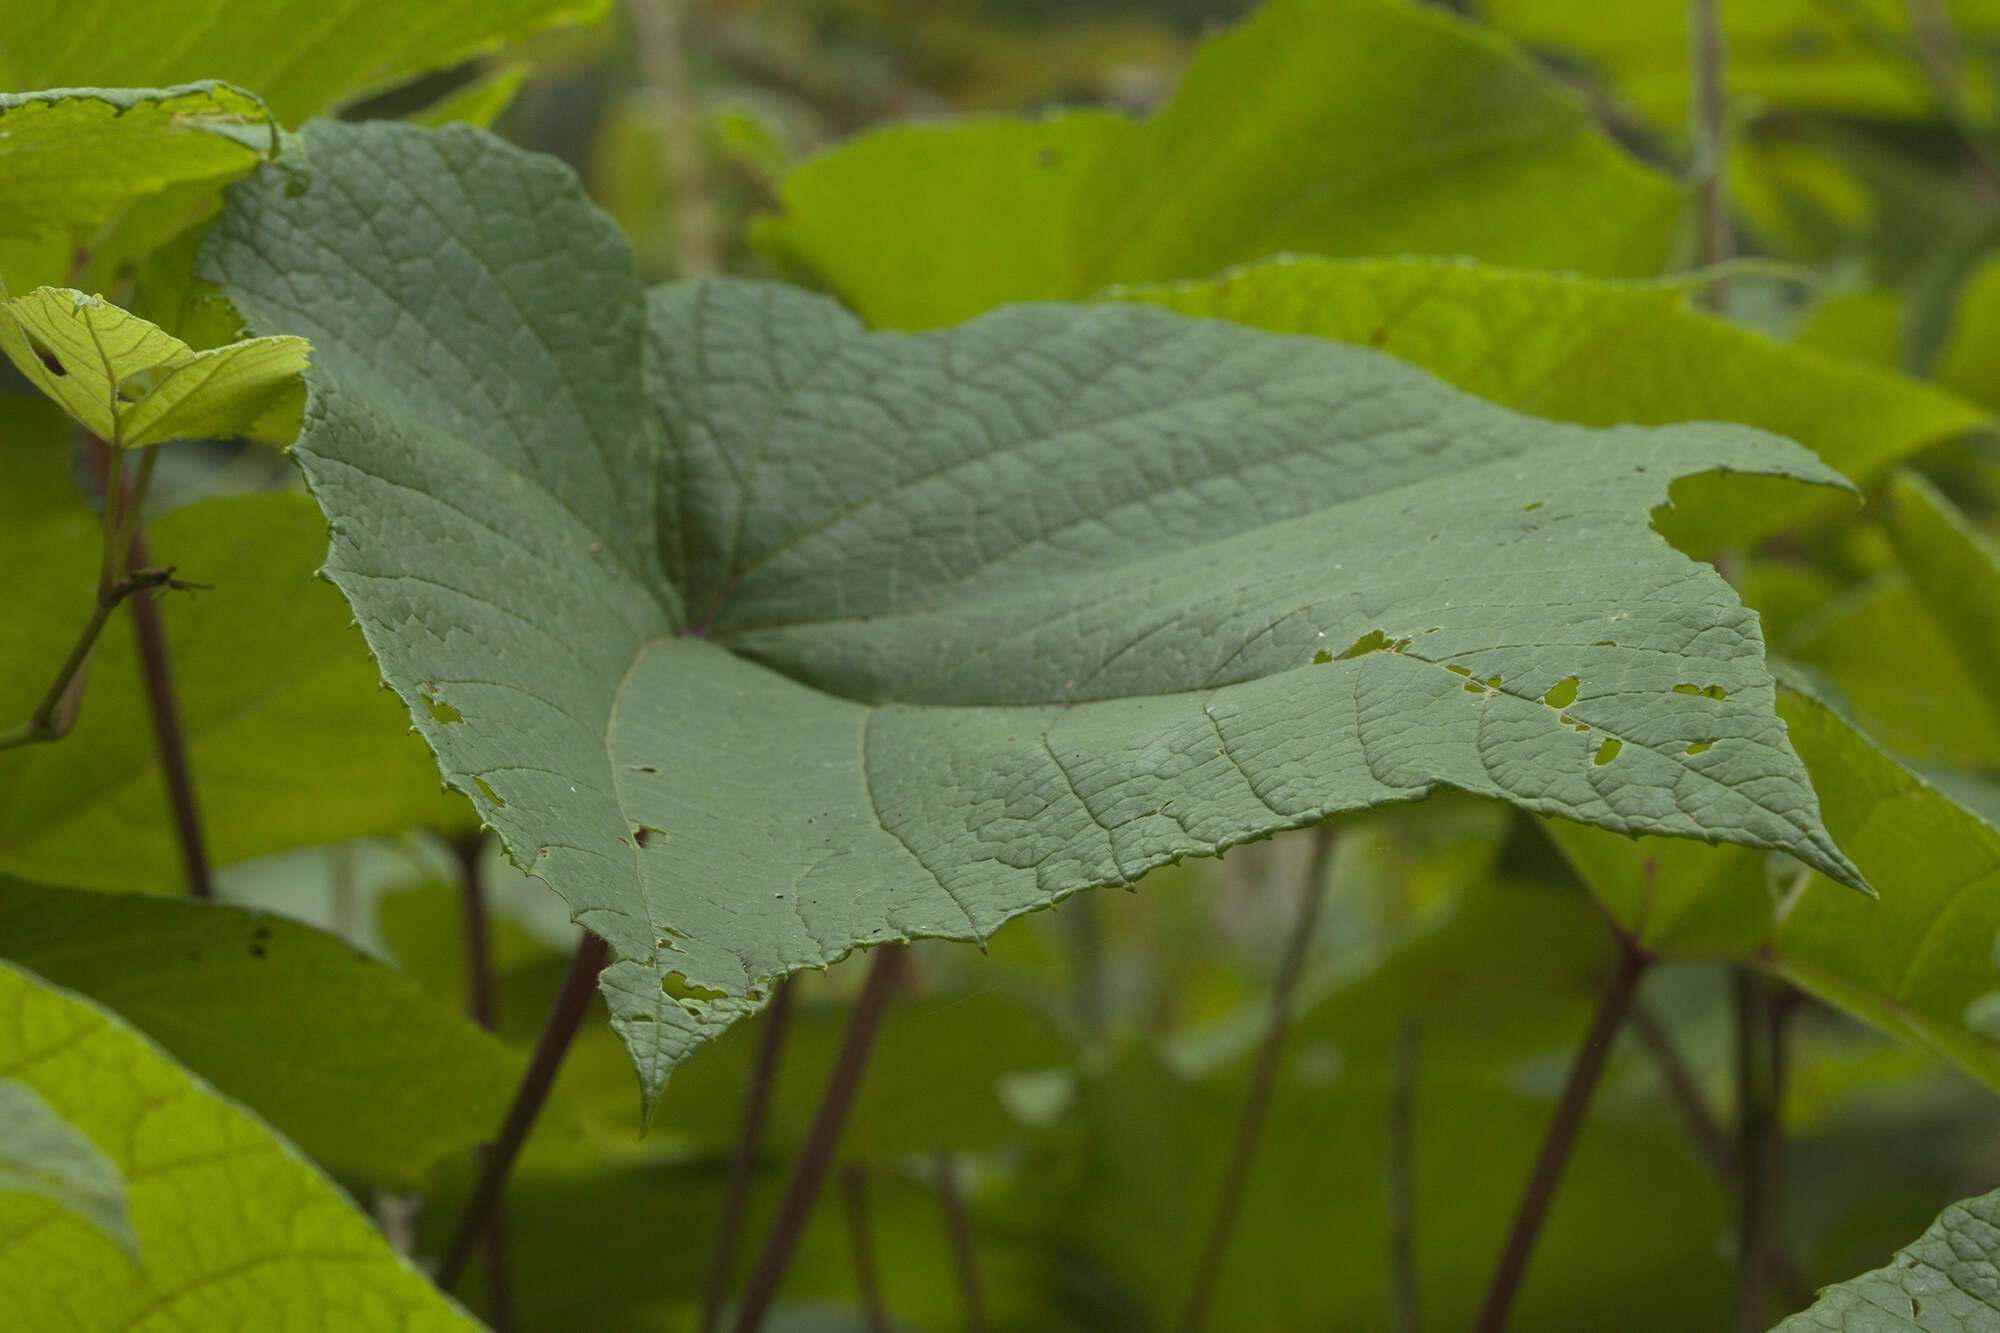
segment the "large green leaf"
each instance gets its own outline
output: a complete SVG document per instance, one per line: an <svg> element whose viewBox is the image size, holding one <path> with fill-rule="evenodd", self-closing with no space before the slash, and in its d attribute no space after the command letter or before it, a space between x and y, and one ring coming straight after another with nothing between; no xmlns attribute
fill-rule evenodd
<svg viewBox="0 0 2000 1333"><path fill-rule="evenodd" d="M325 526L309 501L295 494L203 501L150 524L151 555L207 590L168 594L159 605L210 854L220 864L298 845L431 823L457 825L467 818L463 803L439 793L435 774L392 703L375 693L376 675L336 593L312 581ZM95 647L79 723L63 742L0 753L0 867L36 880L106 889L170 891L178 882L180 857L166 802L132 633L113 623ZM100 525L70 484L60 417L42 400L11 395L0 402L0 566L8 570L10 650L0 656L0 717L18 721L41 697L88 614L99 565Z"/></svg>
<svg viewBox="0 0 2000 1333"><path fill-rule="evenodd" d="M131 1224L127 1186L114 1163L86 1136L58 1114L40 1094L27 1085L12 1079L0 1079L0 1194L37 1194L82 1217L135 1260L140 1261L139 1244Z"/></svg>
<svg viewBox="0 0 2000 1333"><path fill-rule="evenodd" d="M95 228L135 198L188 182L219 182L246 172L266 153L275 156L280 148L278 130L263 102L241 89L209 80L169 87L67 88L18 94L0 92L0 194L8 203L0 212L0 237L32 237L63 230ZM0 71L4 71L7 56L24 13L9 14L7 40L0 43ZM57 19L74 13L68 7L35 7L31 14ZM0 273L18 283L20 275Z"/></svg>
<svg viewBox="0 0 2000 1333"><path fill-rule="evenodd" d="M1889 1265L1823 1290L1812 1307L1781 1322L1773 1333L1810 1333L1814 1330L1842 1330L1846 1333L1961 1333L2000 1326L2000 1190L1947 1207L1917 1241L1897 1253Z"/></svg>
<svg viewBox="0 0 2000 1333"><path fill-rule="evenodd" d="M1624 282L1427 259L1333 261L1288 256L1201 281L1123 289L1117 295L1282 332L1307 333L1383 348L1483 397L1542 416L1594 425L1724 419L1752 425L1794 438L1848 477L1866 482L1927 445L1989 424L1989 413L1972 403L1900 375L1781 343L1694 310L1687 282ZM1775 530L1825 502L1793 484L1732 480L1728 485L1692 483L1676 492L1682 511L1668 519L1669 535L1703 550Z"/></svg>
<svg viewBox="0 0 2000 1333"><path fill-rule="evenodd" d="M456 61L475 52L558 23L594 21L605 13L609 0L433 0L416 10L384 0L350 0L335 6L308 0L261 0L254 4L207 0L186 4L162 0L78 0L60 5L15 5L0 50L0 87L31 88L90 84L140 86L172 83L195 77L225 79L257 93L287 125L339 98Z"/></svg>
<svg viewBox="0 0 2000 1333"><path fill-rule="evenodd" d="M145 1259L131 1264L111 1240L52 1200L0 1192L0 1287L13 1325L43 1333L93 1333L170 1325L204 1330L389 1328L467 1333L479 1327L402 1258L323 1176L266 1127L192 1076L109 1012L9 964L0 965L0 1076L29 1086L104 1152L129 1184L131 1220Z"/></svg>
<svg viewBox="0 0 2000 1333"><path fill-rule="evenodd" d="M892 129L864 136L805 166L784 183L781 216L764 224L758 238L772 252L815 273L874 324L917 328L961 320L1007 300L1083 297L1110 282L1184 279L1288 249L1335 255L1418 252L1469 253L1491 261L1619 275L1655 274L1666 260L1680 199L1670 182L1627 159L1596 131L1583 105L1509 45L1431 8L1375 0L1273 0L1254 18L1204 47L1171 104L1146 123L1099 111Z"/></svg>
<svg viewBox="0 0 2000 1333"><path fill-rule="evenodd" d="M439 1155L484 1141L502 1117L519 1072L518 1060L496 1039L424 995L397 971L319 931L259 912L212 904L56 889L0 877L0 955L111 1008L167 1048L185 1066L252 1108L305 1150L335 1167L400 1187L415 1186Z"/></svg>
<svg viewBox="0 0 2000 1333"><path fill-rule="evenodd" d="M329 568L452 783L618 955L602 984L650 1093L692 1046L762 1002L772 979L871 943L924 935L980 939L1009 918L1093 885L1129 883L1153 865L1449 785L1607 827L1781 848L1854 883L1775 717L1756 621L1715 574L1682 558L1645 525L1675 476L1717 469L1839 480L1794 444L1739 426L1596 430L1515 416L1377 352L1191 319L1143 305L1020 306L935 335L870 334L830 301L773 285L709 279L640 296L627 248L563 170L471 130L321 125L311 135L317 184L299 200L266 175L235 192L202 263L256 328L308 334L316 351L299 457L333 528Z"/></svg>
<svg viewBox="0 0 2000 1333"><path fill-rule="evenodd" d="M1789 861L1770 866L1764 856L1741 848L1707 848L1650 838L1629 842L1588 829L1551 825L1556 838L1590 886L1624 927L1664 957L1715 957L1757 961L1808 991L1894 1035L1931 1047L1995 1089L2000 1089L2000 892L2000 830L1954 802L1809 693L1789 687L1780 693L1779 711L1813 776L1829 828L1879 892L1879 899L1863 898Z"/></svg>

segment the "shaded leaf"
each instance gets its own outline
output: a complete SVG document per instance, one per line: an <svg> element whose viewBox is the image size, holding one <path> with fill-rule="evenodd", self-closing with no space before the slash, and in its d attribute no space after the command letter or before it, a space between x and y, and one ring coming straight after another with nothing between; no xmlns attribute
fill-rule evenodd
<svg viewBox="0 0 2000 1333"><path fill-rule="evenodd" d="M1893 568L1828 600L1776 644L1779 654L1810 667L1869 735L1893 752L1920 763L1975 767L2000 761L2000 723L1985 703L1986 686L1961 661L1945 631L1925 607L1903 569Z"/></svg>
<svg viewBox="0 0 2000 1333"><path fill-rule="evenodd" d="M432 127L459 120L480 127L488 127L507 109L533 69L527 62L509 62L483 74L410 118L416 123Z"/></svg>
<svg viewBox="0 0 2000 1333"><path fill-rule="evenodd" d="M128 1330L165 1310L185 1327L343 1327L470 1331L479 1327L402 1258L328 1180L266 1127L192 1076L109 1012L8 963L0 963L0 1075L31 1087L61 1116L102 1148L128 1183L131 1218L145 1263L129 1264L108 1237L50 1200L0 1193L0 1287L19 1326L58 1333Z"/></svg>
<svg viewBox="0 0 2000 1333"><path fill-rule="evenodd" d="M504 1114L519 1073L519 1060L496 1039L426 996L395 970L318 931L264 913L216 904L58 889L0 877L0 955L117 1012L222 1092L252 1108L307 1152L334 1167L395 1186L415 1187L438 1156L485 1141Z"/></svg>
<svg viewBox="0 0 2000 1333"><path fill-rule="evenodd" d="M191 77L219 77L256 92L285 124L294 124L335 99L379 87L557 24L596 21L606 12L609 0L434 0L417 12L388 0L369 0L332 7L309 0L262 0L257 4L205 5L196 10L153 0L75 0L67 4L29 6L10 16L5 51L0 53L0 86L29 87L92 84L139 86L172 83Z"/></svg>
<svg viewBox="0 0 2000 1333"><path fill-rule="evenodd" d="M1380 347L1480 396L1541 416L1590 425L1718 420L1750 424L1797 440L1845 475L1863 483L1931 444L1990 424L1986 409L1907 377L1784 344L1695 310L1687 281L1619 282L1442 260L1406 259L1338 261L1288 257L1197 282L1124 288L1114 294L1281 332L1307 333ZM1787 482L1732 479L1727 485L1693 481L1675 489L1678 511L1662 523L1675 542L1701 553L1773 531L1830 502Z"/></svg>
<svg viewBox="0 0 2000 1333"><path fill-rule="evenodd" d="M338 596L312 579L324 538L324 522L304 496L273 494L202 502L149 523L152 556L208 590L167 595L159 605L210 854L218 865L290 847L429 823L457 827L468 814L458 798L439 795L437 776L395 705L376 692L377 676ZM0 868L37 880L119 891L175 891L181 856L167 806L132 633L115 623L95 646L78 726L61 744L15 749L0 756ZM0 412L0 561L9 573L11 650L0 655L0 718L25 717L44 691L88 613L99 567L100 525L70 484L59 417L43 399L12 396Z"/></svg>
<svg viewBox="0 0 2000 1333"><path fill-rule="evenodd" d="M2000 717L2000 550L1921 475L1904 470L1892 478L1886 490L1884 526L1912 589L1952 650L1966 676L1983 695L1989 707Z"/></svg>
<svg viewBox="0 0 2000 1333"><path fill-rule="evenodd" d="M2000 829L1962 808L1805 690L1802 682L1779 692L1779 712L1813 777L1828 828L1879 892L1878 900L1857 895L1790 861L1739 848L1707 848L1649 838L1628 842L1585 829L1551 823L1551 831L1591 888L1624 928L1665 957L1716 957L1758 962L1820 998L1882 1030L1934 1049L1995 1090L2000 1084Z"/></svg>
<svg viewBox="0 0 2000 1333"><path fill-rule="evenodd" d="M141 1259L138 1239L132 1228L126 1183L113 1162L91 1140L60 1116L34 1088L10 1078L0 1078L0 1194L39 1195L82 1217L137 1262Z"/></svg>
<svg viewBox="0 0 2000 1333"><path fill-rule="evenodd" d="M1889 1265L1823 1290L1812 1306L1777 1325L1773 1333L1809 1333L1813 1330L1844 1330L1850 1333L1951 1333L2000 1326L2000 1190L1949 1206L1917 1241L1899 1252Z"/></svg>
<svg viewBox="0 0 2000 1333"><path fill-rule="evenodd" d="M893 128L865 135L804 166L784 183L781 216L764 222L756 236L770 252L817 275L872 323L905 328L948 324L1009 300L1082 297L1109 283L1189 278L1288 249L1331 255L1419 252L1468 253L1490 261L1618 275L1654 274L1663 266L1679 214L1679 192L1665 179L1627 159L1596 130L1582 104L1509 44L1434 9L1369 0L1273 0L1249 20L1201 49L1171 104L1145 123L1098 111Z"/></svg>
<svg viewBox="0 0 2000 1333"><path fill-rule="evenodd" d="M261 99L241 88L207 80L167 87L62 87L42 92L0 93L0 194L8 203L0 212L0 235L32 237L67 229L86 230L98 226L132 200L187 181L217 183L245 173L262 158L280 153L279 129ZM69 20L74 6L39 6L10 16L8 55L22 22ZM87 79L58 79L50 82L83 83Z"/></svg>
<svg viewBox="0 0 2000 1333"><path fill-rule="evenodd" d="M296 436L303 404L302 372L310 349L302 338L283 336L246 339L198 352L155 325L99 298L71 289L45 287L0 303L0 348L25 377L98 438L120 448L134 448L175 440L250 437L285 446Z"/></svg>
<svg viewBox="0 0 2000 1333"><path fill-rule="evenodd" d="M1378 353L1124 304L1018 306L934 335L869 334L829 301L777 286L714 278L640 296L625 246L564 171L472 131L319 125L309 136L324 185L293 201L268 176L235 193L202 262L255 327L306 332L316 348L308 426L295 451L333 524L329 568L449 779L618 954L602 985L650 1094L692 1046L763 1002L774 978L892 938L983 938L1012 916L1180 858L1448 785L1607 827L1781 848L1853 882L1774 716L1756 621L1718 577L1677 555L1645 523L1675 476L1718 469L1839 482L1797 445L1739 426L1596 430L1515 416Z"/></svg>

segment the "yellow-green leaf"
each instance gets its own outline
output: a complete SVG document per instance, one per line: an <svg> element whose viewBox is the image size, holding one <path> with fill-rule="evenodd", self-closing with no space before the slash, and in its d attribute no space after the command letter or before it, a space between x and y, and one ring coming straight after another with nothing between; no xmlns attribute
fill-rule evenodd
<svg viewBox="0 0 2000 1333"><path fill-rule="evenodd" d="M32 382L89 431L116 447L133 448L173 440L244 436L284 445L296 435L305 396L301 378L310 348L304 339L290 336L251 338L199 353L159 327L103 299L66 288L44 287L0 304L0 351Z"/></svg>

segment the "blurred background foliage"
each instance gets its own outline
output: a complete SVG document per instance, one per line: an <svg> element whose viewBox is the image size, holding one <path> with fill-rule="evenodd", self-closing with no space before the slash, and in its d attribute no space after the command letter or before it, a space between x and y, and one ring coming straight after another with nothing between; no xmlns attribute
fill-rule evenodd
<svg viewBox="0 0 2000 1333"><path fill-rule="evenodd" d="M1121 1330L1171 1326L1194 1266L1299 896L1324 895L1281 1082L1210 1327L1253 1329L1398 1327L1391 1254L1407 1237L1427 1328L1469 1323L1615 946L1576 867L1594 863L1526 814L1446 795L1339 821L1323 876L1309 883L1310 836L1287 837L1152 874L1132 892L1087 894L1005 928L984 951L917 945L847 1133L848 1185L822 1199L771 1328L866 1329L853 1248L865 1236L894 1328L969 1328L936 1185L947 1162L971 1204L985 1328ZM1203 39L1244 17L1251 4L1174 0L628 0L599 25L557 29L344 106L340 115L471 119L571 163L629 236L649 281L714 269L834 283L758 237L799 165L887 123L1090 105L1146 117L1167 102ZM1939 385L1970 401L1915 461L1983 542L2000 521L2000 454L1977 421L2000 406L2000 4L1982 0L1724 0L1733 240L1728 317L1762 335ZM1712 1152L1733 1100L1728 963L1691 958L1651 974L1540 1245L1514 1326L1539 1330L1726 1327L1734 1250L1732 1191ZM677 1073L650 1135L639 1137L630 1066L606 1024L585 1027L507 1196L515 1329L672 1330L691 1328L760 1021L742 1025ZM1880 1263L1951 1200L2000 1185L2000 1131L1992 1091L1943 1058L1791 992L1783 1301ZM1765 618L1768 639L1878 739L1983 818L2000 818L2000 728L1984 663L1954 649L1937 598L1906 570L1876 508L1817 508L1789 528L1722 549L1720 566ZM419 831L281 852L245 833L219 889L342 934L452 1005L464 994L457 883L466 815L454 798ZM1665 0L1474 0L1435 6L1524 49L1629 156L1681 181L1701 167L1689 138L1685 5ZM560 902L486 846L483 873L494 890L499 1033L524 1048L542 1022L573 937ZM853 963L802 979L747 1236L768 1220L861 974ZM268 450L193 446L162 462L157 507L294 484ZM187 334L202 309L184 281L195 232L144 259L99 261L105 285ZM354 1181L406 1243L438 1244L470 1170L462 1155L444 1165L414 1220L405 1194ZM73 884L129 878L131 865L68 864L32 829L0 838L0 864ZM1463 90L1438 85L1417 99L1446 105ZM1542 294L1525 309L1572 318Z"/></svg>

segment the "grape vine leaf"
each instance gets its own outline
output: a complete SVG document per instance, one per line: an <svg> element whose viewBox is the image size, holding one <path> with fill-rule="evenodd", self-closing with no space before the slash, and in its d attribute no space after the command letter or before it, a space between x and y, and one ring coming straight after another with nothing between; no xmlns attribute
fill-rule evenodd
<svg viewBox="0 0 2000 1333"><path fill-rule="evenodd" d="M1774 340L1696 310L1687 280L1617 281L1436 258L1334 260L1286 255L1206 279L1118 288L1107 294L1281 332L1313 334L1382 348L1482 397L1537 415L1589 425L1710 420L1741 422L1796 439L1836 470L1864 485L1876 481L1897 461L1943 440L1992 426L1991 413L1974 403L1908 377ZM1694 480L1675 490L1679 509L1661 524L1676 544L1700 554L1765 535L1840 501L1777 479L1732 479L1726 484Z"/></svg>
<svg viewBox="0 0 2000 1333"><path fill-rule="evenodd" d="M1170 104L1144 123L1102 111L897 127L860 136L800 168L782 186L780 214L761 223L753 239L776 258L814 273L873 324L911 328L957 322L1005 301L1083 297L1110 283L1191 278L1287 249L1334 255L1417 252L1464 253L1497 262L1616 275L1657 274L1670 252L1682 198L1669 180L1629 159L1598 131L1583 103L1508 42L1437 9L1378 0L1272 0L1237 28L1205 44Z"/></svg>
<svg viewBox="0 0 2000 1333"><path fill-rule="evenodd" d="M395 1328L408 1333L473 1333L479 1326L410 1265L323 1175L286 1142L182 1068L110 1012L7 962L0 962L0 1076L26 1085L104 1152L128 1184L131 1219L145 1262L130 1264L110 1239L48 1199L0 1192L0 1290L18 1327L87 1333L136 1328L164 1310L184 1328Z"/></svg>
<svg viewBox="0 0 2000 1333"><path fill-rule="evenodd" d="M93 1142L57 1113L35 1089L12 1078L0 1078L0 1193L39 1195L82 1217L136 1261L140 1259L139 1241L132 1228L126 1183L113 1162Z"/></svg>
<svg viewBox="0 0 2000 1333"><path fill-rule="evenodd" d="M135 448L174 440L246 437L283 445L296 438L303 406L302 372L310 350L303 338L284 336L243 339L198 352L161 328L97 296L66 288L43 287L0 303L0 352L31 382L95 436L119 448Z"/></svg>
<svg viewBox="0 0 2000 1333"><path fill-rule="evenodd" d="M403 974L328 934L268 914L220 904L53 888L0 875L0 956L113 1009L221 1091L255 1110L300 1147L329 1166L393 1188L415 1188L440 1156L485 1141L502 1118L520 1071L518 1058L494 1037L424 994Z"/></svg>
<svg viewBox="0 0 2000 1333"><path fill-rule="evenodd" d="M1812 1306L1782 1321L1772 1333L1813 1333L1817 1330L1836 1330L1845 1333L1956 1333L2000 1326L2000 1190L1956 1203L1945 1210L1917 1241L1899 1251L1889 1265L1822 1290Z"/></svg>
<svg viewBox="0 0 2000 1333"><path fill-rule="evenodd" d="M0 93L0 194L8 203L0 212L0 237L33 237L56 231L93 229L134 199L187 182L218 182L243 174L264 157L278 157L284 144L277 123L258 96L228 84L206 80L166 87L67 87L28 93ZM20 20L42 14L58 20L70 14L67 6L42 6L10 16L9 43Z"/></svg>
<svg viewBox="0 0 2000 1333"><path fill-rule="evenodd" d="M146 0L73 0L66 4L21 6L10 15L4 47L0 47L0 87L48 87L85 84L141 86L179 82L194 77L216 77L255 91L284 124L293 124L339 98L376 88L560 24L596 22L606 12L609 0L433 0L416 11L390 0L349 0L335 7L312 0L261 0L256 4L207 4L195 8Z"/></svg>
<svg viewBox="0 0 2000 1333"><path fill-rule="evenodd" d="M1726 424L1599 430L1527 418L1463 394L1384 354L1125 304L1020 306L932 335L871 334L832 302L782 286L718 278L640 293L629 249L564 168L471 130L315 124L315 187L293 200L264 172L235 189L200 262L254 328L308 335L316 350L298 458L331 525L328 566L449 781L618 956L601 981L651 1105L668 1072L698 1043L763 1002L774 978L913 935L973 939L1065 895L1331 815L1453 786L1608 827L1783 849L1851 884L1861 878L1821 828L1812 791L1775 715L1756 619L1713 572L1678 555L1646 523L1676 476L1721 469L1842 483L1791 441Z"/></svg>
<svg viewBox="0 0 2000 1333"><path fill-rule="evenodd" d="M302 845L404 830L416 823L459 829L470 813L457 795L440 794L437 774L395 703L377 693L377 676L338 596L311 578L324 546L325 520L303 495L268 494L195 502L148 524L151 554L207 590L172 594L158 603L211 858L218 865ZM132 634L105 633L94 648L79 721L61 744L18 748L0 755L0 868L42 882L119 891L178 892L181 861L144 699L142 673ZM99 566L102 528L70 479L63 417L40 395L0 394L0 563L11 571L9 625L17 647L0 655L0 718L24 718L45 689L89 612Z"/></svg>

